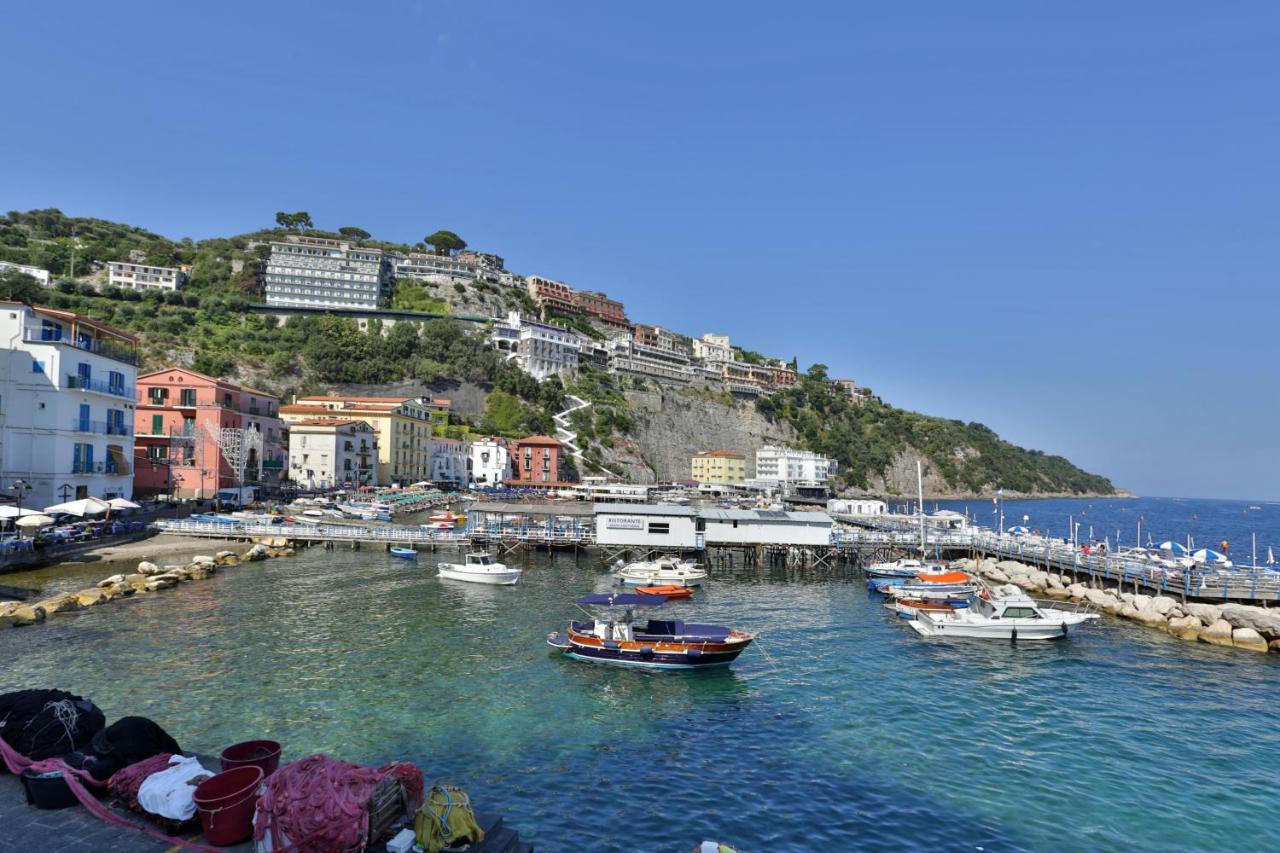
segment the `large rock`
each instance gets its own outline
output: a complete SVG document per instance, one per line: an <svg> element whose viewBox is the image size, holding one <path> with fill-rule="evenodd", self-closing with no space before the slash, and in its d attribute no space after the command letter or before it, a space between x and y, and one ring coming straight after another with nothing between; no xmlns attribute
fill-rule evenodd
<svg viewBox="0 0 1280 853"><path fill-rule="evenodd" d="M111 597L107 591L103 589L95 587L81 590L74 594L80 606L85 607L94 606L108 601Z"/></svg>
<svg viewBox="0 0 1280 853"><path fill-rule="evenodd" d="M1050 589L1065 589L1065 585L1061 576L1055 573L1048 573L1047 578Z"/></svg>
<svg viewBox="0 0 1280 853"><path fill-rule="evenodd" d="M152 562L148 561L143 561L138 564L136 571L138 573L146 576L150 576L162 573L162 571L159 566Z"/></svg>
<svg viewBox="0 0 1280 853"><path fill-rule="evenodd" d="M1166 627L1167 621L1165 615L1159 612L1149 605L1148 607L1137 611L1133 619L1139 623L1147 627L1162 628Z"/></svg>
<svg viewBox="0 0 1280 853"><path fill-rule="evenodd" d="M1010 577L1004 572L996 568L991 568L981 573L986 577L994 582L1001 584L1007 583L1010 581Z"/></svg>
<svg viewBox="0 0 1280 853"><path fill-rule="evenodd" d="M192 563L212 565L216 563L215 557L206 555L197 555L192 558Z"/></svg>
<svg viewBox="0 0 1280 853"><path fill-rule="evenodd" d="M1123 604L1117 597L1101 590L1090 589L1085 592L1085 599L1095 606L1107 613L1114 615L1118 614Z"/></svg>
<svg viewBox="0 0 1280 853"><path fill-rule="evenodd" d="M178 585L180 581L179 577L173 574L161 574L151 578L147 585L148 591L156 591L160 589L167 589Z"/></svg>
<svg viewBox="0 0 1280 853"><path fill-rule="evenodd" d="M264 545L260 543L254 545L246 552L242 555L241 559L247 561L257 561L265 559L269 556L269 549Z"/></svg>
<svg viewBox="0 0 1280 853"><path fill-rule="evenodd" d="M1234 628L1225 620L1219 619L1202 630L1199 635L1199 640L1214 645L1230 646L1234 645L1232 633Z"/></svg>
<svg viewBox="0 0 1280 853"><path fill-rule="evenodd" d="M104 579L97 584L97 586L104 589L125 581L125 576L121 574L116 574Z"/></svg>
<svg viewBox="0 0 1280 853"><path fill-rule="evenodd" d="M1189 602L1181 606L1187 614L1195 616L1205 625L1211 625L1222 617L1222 607L1218 605L1193 602Z"/></svg>
<svg viewBox="0 0 1280 853"><path fill-rule="evenodd" d="M132 596L136 591L133 586L126 582L122 581L106 589L111 598Z"/></svg>
<svg viewBox="0 0 1280 853"><path fill-rule="evenodd" d="M1170 619L1167 624L1167 630L1173 636L1183 640L1194 641L1198 639L1204 626L1197 617L1189 615Z"/></svg>
<svg viewBox="0 0 1280 853"><path fill-rule="evenodd" d="M13 627L21 627L31 625L44 621L47 616L46 610L39 604L20 604L9 613L13 618Z"/></svg>
<svg viewBox="0 0 1280 853"><path fill-rule="evenodd" d="M1135 608L1135 609L1140 610L1146 609L1150 604L1152 600L1150 596L1142 594L1133 594L1131 597L1131 602Z"/></svg>
<svg viewBox="0 0 1280 853"><path fill-rule="evenodd" d="M1124 602L1118 614L1120 617L1128 619L1136 619L1138 612L1130 602Z"/></svg>
<svg viewBox="0 0 1280 853"><path fill-rule="evenodd" d="M41 607L50 615L61 612L71 612L82 608L75 595L68 593L62 593L43 600L36 603L36 606Z"/></svg>
<svg viewBox="0 0 1280 853"><path fill-rule="evenodd" d="M1056 587L1052 586L1044 591L1047 598L1055 600L1066 600L1070 598L1070 594L1067 589L1060 586Z"/></svg>
<svg viewBox="0 0 1280 853"><path fill-rule="evenodd" d="M1150 608L1161 615L1166 617L1178 604L1177 600L1168 596L1160 595L1151 599Z"/></svg>
<svg viewBox="0 0 1280 853"><path fill-rule="evenodd" d="M996 568L1000 569L1010 576L1028 573L1029 569L1027 566L1012 560L1003 560L996 564Z"/></svg>
<svg viewBox="0 0 1280 853"><path fill-rule="evenodd" d="M238 556L234 554L230 554L217 558L217 566L229 566L238 564L239 560Z"/></svg>
<svg viewBox="0 0 1280 853"><path fill-rule="evenodd" d="M1229 604L1221 607L1221 618L1228 622L1235 628L1250 628L1268 639L1280 638L1280 614L1257 607Z"/></svg>
<svg viewBox="0 0 1280 853"><path fill-rule="evenodd" d="M1269 650L1268 642L1258 632L1251 628L1235 628L1232 633L1233 646L1240 648L1265 653Z"/></svg>
<svg viewBox="0 0 1280 853"><path fill-rule="evenodd" d="M1085 585L1077 582L1067 586L1067 591L1071 598L1077 600L1086 598L1086 596L1088 589Z"/></svg>

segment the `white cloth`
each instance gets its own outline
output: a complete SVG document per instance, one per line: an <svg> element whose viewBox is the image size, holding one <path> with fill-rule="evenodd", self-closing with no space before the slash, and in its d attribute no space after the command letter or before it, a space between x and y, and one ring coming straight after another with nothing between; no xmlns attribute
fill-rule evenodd
<svg viewBox="0 0 1280 853"><path fill-rule="evenodd" d="M174 820L187 821L194 817L196 809L193 799L196 786L188 782L198 775L214 775L200 765L198 758L175 755L170 758L170 768L148 776L139 788L138 803L149 813Z"/></svg>

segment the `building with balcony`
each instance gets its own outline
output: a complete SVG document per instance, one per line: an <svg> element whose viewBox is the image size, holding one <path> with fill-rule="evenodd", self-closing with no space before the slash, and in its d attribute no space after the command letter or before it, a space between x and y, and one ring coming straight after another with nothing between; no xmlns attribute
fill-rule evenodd
<svg viewBox="0 0 1280 853"><path fill-rule="evenodd" d="M754 397L765 396L773 391L773 370L767 366L735 361L719 363L726 389L735 394Z"/></svg>
<svg viewBox="0 0 1280 853"><path fill-rule="evenodd" d="M141 263L112 261L108 263L108 285L124 289L141 290L153 289L170 290L180 289L186 281L186 275L179 269L149 265Z"/></svg>
<svg viewBox="0 0 1280 853"><path fill-rule="evenodd" d="M755 480L776 484L784 490L799 486L822 486L837 473L837 461L809 451L767 444L756 452Z"/></svg>
<svg viewBox="0 0 1280 853"><path fill-rule="evenodd" d="M444 284L461 283L470 283L478 280L493 283L500 283L501 277L498 272L488 267L464 259L460 256L437 255L430 253L411 253L406 256L396 256L391 259L395 277L427 281Z"/></svg>
<svg viewBox="0 0 1280 853"><path fill-rule="evenodd" d="M497 273L505 272L505 263L503 258L494 254L467 249L458 252L455 257L460 261Z"/></svg>
<svg viewBox="0 0 1280 853"><path fill-rule="evenodd" d="M712 450L694 454L691 458L691 475L693 480L699 483L727 484L744 482L747 478L746 455L735 451L725 450Z"/></svg>
<svg viewBox="0 0 1280 853"><path fill-rule="evenodd" d="M492 437L474 440L470 443L468 465L470 482L479 487L497 487L513 476L510 451L506 439Z"/></svg>
<svg viewBox="0 0 1280 853"><path fill-rule="evenodd" d="M612 299L603 293L592 291L577 291L575 297L575 301L581 314L617 329L630 330L631 324L626 315L623 303Z"/></svg>
<svg viewBox="0 0 1280 853"><path fill-rule="evenodd" d="M268 305L310 308L376 309L390 293L389 265L381 250L358 246L345 241L291 235L284 241L273 241L264 279L265 298Z"/></svg>
<svg viewBox="0 0 1280 853"><path fill-rule="evenodd" d="M420 396L355 396L332 393L327 395L297 397L293 404L281 407L281 415L288 422L318 419L358 419L370 424L379 435L378 485L404 484L432 480L431 438L437 425L447 425L450 401Z"/></svg>
<svg viewBox="0 0 1280 853"><path fill-rule="evenodd" d="M456 487L465 487L467 483L467 474L469 450L467 444L457 439L442 437L433 437L430 442L432 472L429 480L435 483Z"/></svg>
<svg viewBox="0 0 1280 853"><path fill-rule="evenodd" d="M571 475L564 449L559 441L547 436L532 436L516 441L513 465L513 476L511 481L518 485L548 485L568 482Z"/></svg>
<svg viewBox="0 0 1280 853"><path fill-rule="evenodd" d="M555 375L569 376L577 370L581 345L580 335L563 327L522 318L518 312L511 312L505 320L496 322L490 331L490 344L519 365L527 373L539 380Z"/></svg>
<svg viewBox="0 0 1280 853"><path fill-rule="evenodd" d="M692 350L694 358L710 363L717 363L733 361L734 355L729 337L706 333L700 338L692 340Z"/></svg>
<svg viewBox="0 0 1280 853"><path fill-rule="evenodd" d="M28 306L18 302L0 302L0 339L5 343L0 364L0 493L13 497L21 492L24 505L38 507L85 497L133 497L131 456L137 360L137 338L86 317L69 312ZM11 490L18 480L23 488Z"/></svg>
<svg viewBox="0 0 1280 853"><path fill-rule="evenodd" d="M374 428L362 420L337 418L316 418L291 421L289 432L289 477L300 489L318 490L371 486L378 481L378 437Z"/></svg>
<svg viewBox="0 0 1280 853"><path fill-rule="evenodd" d="M42 286L47 287L51 285L51 275L49 271L38 267L6 261L0 261L0 274L9 271L15 271L19 273L27 275L35 279Z"/></svg>
<svg viewBox="0 0 1280 853"><path fill-rule="evenodd" d="M286 469L288 440L277 396L183 368L169 368L139 377L135 418L135 491L139 496L170 495L181 498L207 499L223 489L252 485L264 486L269 490L278 486Z"/></svg>
<svg viewBox="0 0 1280 853"><path fill-rule="evenodd" d="M855 381L851 379L836 379L832 381L846 397L851 402L859 406L865 405L866 403L874 398L873 391L869 388L856 385Z"/></svg>
<svg viewBox="0 0 1280 853"><path fill-rule="evenodd" d="M612 372L680 384L688 384L694 377L691 361L687 355L638 343L633 340L621 338L609 341L609 367Z"/></svg>
<svg viewBox="0 0 1280 853"><path fill-rule="evenodd" d="M687 357L692 354L691 342L688 338L665 328L646 324L636 324L633 329L633 339L637 343L650 348L678 354Z"/></svg>
<svg viewBox="0 0 1280 853"><path fill-rule="evenodd" d="M531 275L526 278L526 286L530 295L540 307L569 314L575 314L580 313L576 291L564 283L539 276Z"/></svg>

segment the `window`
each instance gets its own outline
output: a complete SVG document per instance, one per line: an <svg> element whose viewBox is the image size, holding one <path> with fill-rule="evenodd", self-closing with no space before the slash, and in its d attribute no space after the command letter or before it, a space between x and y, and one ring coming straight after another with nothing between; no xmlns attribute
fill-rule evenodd
<svg viewBox="0 0 1280 853"><path fill-rule="evenodd" d="M668 535L670 532L670 522L648 522L647 529L647 533L655 535Z"/></svg>
<svg viewBox="0 0 1280 853"><path fill-rule="evenodd" d="M108 420L107 425L109 434L118 435L126 435L127 431L124 424L124 411L117 409L110 409L108 412Z"/></svg>
<svg viewBox="0 0 1280 853"><path fill-rule="evenodd" d="M44 374L45 370L45 361L33 359L32 364L32 373L40 374Z"/></svg>
<svg viewBox="0 0 1280 853"><path fill-rule="evenodd" d="M165 405L169 395L168 389L161 387L153 387L149 389L149 399L151 404L156 405Z"/></svg>
<svg viewBox="0 0 1280 853"><path fill-rule="evenodd" d="M185 407L193 407L197 405L196 398L196 389L192 388L185 388L180 390L180 406Z"/></svg>
<svg viewBox="0 0 1280 853"><path fill-rule="evenodd" d="M86 387L91 380L91 365L87 363L79 363L77 366L77 375L79 382L79 387Z"/></svg>
<svg viewBox="0 0 1280 853"><path fill-rule="evenodd" d="M152 461L163 461L167 460L168 454L168 447L165 445L150 445L146 447L147 458Z"/></svg>
<svg viewBox="0 0 1280 853"><path fill-rule="evenodd" d="M80 431L87 432L91 430L91 419L90 406L86 404L79 404L79 410L78 427Z"/></svg>
<svg viewBox="0 0 1280 853"><path fill-rule="evenodd" d="M1039 618L1039 615L1034 608L1026 607L1006 607L1003 613L1003 618Z"/></svg>
<svg viewBox="0 0 1280 853"><path fill-rule="evenodd" d="M109 388L110 393L121 395L125 395L125 389L124 374L117 371L110 371L108 376Z"/></svg>
<svg viewBox="0 0 1280 853"><path fill-rule="evenodd" d="M165 433L164 422L164 416L160 414L154 414L152 416L150 433L154 435L161 435Z"/></svg>

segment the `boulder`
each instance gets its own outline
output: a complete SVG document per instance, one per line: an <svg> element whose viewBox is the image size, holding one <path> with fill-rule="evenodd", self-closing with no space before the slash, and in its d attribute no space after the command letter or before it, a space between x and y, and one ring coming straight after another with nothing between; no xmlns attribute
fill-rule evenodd
<svg viewBox="0 0 1280 853"><path fill-rule="evenodd" d="M1167 623L1166 617L1149 605L1147 608L1138 610L1133 619L1139 623L1147 627L1158 628L1162 628L1166 627Z"/></svg>
<svg viewBox="0 0 1280 853"><path fill-rule="evenodd" d="M1092 604L1105 612L1113 615L1118 614L1122 606L1122 602L1115 596L1101 590L1090 589L1085 592L1084 598Z"/></svg>
<svg viewBox="0 0 1280 853"><path fill-rule="evenodd" d="M284 547L279 550L279 556L284 557L292 557L296 555L295 549L291 547Z"/></svg>
<svg viewBox="0 0 1280 853"><path fill-rule="evenodd" d="M1016 575L1010 578L1010 582L1025 591L1030 592L1039 590L1039 588L1028 575Z"/></svg>
<svg viewBox="0 0 1280 853"><path fill-rule="evenodd" d="M1245 627L1243 628L1235 628L1232 633L1232 639L1234 647L1265 653L1269 650L1268 642L1255 629Z"/></svg>
<svg viewBox="0 0 1280 853"><path fill-rule="evenodd" d="M98 587L103 588L111 587L124 581L125 576L121 574L116 574L104 579L97 584Z"/></svg>
<svg viewBox="0 0 1280 853"><path fill-rule="evenodd" d="M198 581L207 579L211 573L202 567L193 567L185 570L188 574L188 578L192 581Z"/></svg>
<svg viewBox="0 0 1280 853"><path fill-rule="evenodd" d="M1049 575L1045 571L1033 568L1028 572L1028 576L1037 587L1046 588L1049 584Z"/></svg>
<svg viewBox="0 0 1280 853"><path fill-rule="evenodd" d="M1122 592L1119 597L1123 601L1128 604L1133 605L1134 603L1134 594L1130 592Z"/></svg>
<svg viewBox="0 0 1280 853"><path fill-rule="evenodd" d="M1000 569L1009 575L1013 575L1026 574L1029 570L1027 566L1012 560L1003 560L996 564L996 568Z"/></svg>
<svg viewBox="0 0 1280 853"><path fill-rule="evenodd" d="M1118 614L1120 617L1128 619L1134 619L1138 616L1138 612L1131 603L1124 602Z"/></svg>
<svg viewBox="0 0 1280 853"><path fill-rule="evenodd" d="M206 555L197 555L192 558L192 563L199 564L207 564L211 565L216 563L215 557Z"/></svg>
<svg viewBox="0 0 1280 853"><path fill-rule="evenodd" d="M147 576L155 575L161 573L161 569L155 563L148 561L143 561L138 564L136 571L140 574Z"/></svg>
<svg viewBox="0 0 1280 853"><path fill-rule="evenodd" d="M1201 630L1198 640L1211 644L1227 646L1233 646L1232 626L1224 620L1220 619Z"/></svg>
<svg viewBox="0 0 1280 853"><path fill-rule="evenodd" d="M1193 641L1198 639L1204 626L1196 616L1183 616L1170 619L1167 623L1166 628L1171 635L1179 639Z"/></svg>
<svg viewBox="0 0 1280 853"><path fill-rule="evenodd" d="M41 607L45 610L46 614L50 615L61 612L71 612L82 608L75 595L68 593L62 593L43 600L36 603L36 607Z"/></svg>
<svg viewBox="0 0 1280 853"><path fill-rule="evenodd" d="M265 559L270 555L267 546L259 543L254 545L246 552L242 555L241 559L248 561L257 561Z"/></svg>
<svg viewBox="0 0 1280 853"><path fill-rule="evenodd" d="M1150 608L1161 615L1166 617L1178 604L1177 600L1169 596L1159 595L1151 599Z"/></svg>
<svg viewBox="0 0 1280 853"><path fill-rule="evenodd" d="M1064 584L1061 576L1055 573L1048 573L1047 577L1048 583L1050 589L1065 589L1065 584Z"/></svg>
<svg viewBox="0 0 1280 853"><path fill-rule="evenodd" d="M1056 587L1052 586L1044 591L1047 598L1055 600L1066 600L1070 598L1070 594L1067 589L1060 586Z"/></svg>
<svg viewBox="0 0 1280 853"><path fill-rule="evenodd" d="M238 564L239 560L238 556L234 554L230 554L226 556L219 557L216 564L219 566L229 566Z"/></svg>
<svg viewBox="0 0 1280 853"><path fill-rule="evenodd" d="M147 585L148 591L171 588L178 585L180 580L175 574L161 574L151 578Z"/></svg>
<svg viewBox="0 0 1280 853"><path fill-rule="evenodd" d="M81 607L88 607L103 603L109 600L111 596L103 589L95 587L84 589L74 594L78 602Z"/></svg>
<svg viewBox="0 0 1280 853"><path fill-rule="evenodd" d="M121 582L107 589L107 591L112 598L132 596L135 592L135 588L126 582Z"/></svg>
<svg viewBox="0 0 1280 853"><path fill-rule="evenodd" d="M1182 605L1182 608L1187 614L1195 616L1205 625L1211 625L1222 617L1222 607L1218 605L1191 602Z"/></svg>
<svg viewBox="0 0 1280 853"><path fill-rule="evenodd" d="M1002 584L1010 582L1010 577L1004 572L995 568L993 568L982 572L983 575L994 582Z"/></svg>
<svg viewBox="0 0 1280 853"><path fill-rule="evenodd" d="M1084 599L1088 590L1083 584L1077 582L1068 585L1067 588L1068 593L1072 599Z"/></svg>
<svg viewBox="0 0 1280 853"><path fill-rule="evenodd" d="M47 616L45 609L39 604L32 605L20 604L8 614L13 617L12 626L17 627L29 626L45 620Z"/></svg>
<svg viewBox="0 0 1280 853"><path fill-rule="evenodd" d="M1280 652L1280 638L1275 640L1271 640L1268 644L1270 651L1275 652Z"/></svg>
<svg viewBox="0 0 1280 853"><path fill-rule="evenodd" d="M1228 604L1221 607L1221 618L1228 622L1235 628L1244 628L1251 629L1268 639L1280 638L1280 612L1275 613L1261 608L1241 605Z"/></svg>
<svg viewBox="0 0 1280 853"><path fill-rule="evenodd" d="M230 550L221 550L216 552L214 556L215 561L222 559L226 557L230 557L237 556L235 552Z"/></svg>

